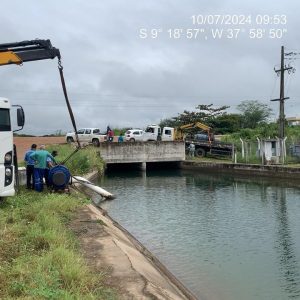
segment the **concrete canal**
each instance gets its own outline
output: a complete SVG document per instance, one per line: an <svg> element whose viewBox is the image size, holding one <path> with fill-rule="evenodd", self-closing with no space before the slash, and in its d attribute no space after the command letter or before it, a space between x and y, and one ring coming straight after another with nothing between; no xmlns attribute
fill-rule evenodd
<svg viewBox="0 0 300 300"><path fill-rule="evenodd" d="M146 173L131 171L108 174L100 183L102 187L114 193L118 198L101 205L111 216L129 231L166 265L170 271L190 289L200 299L244 300L261 299L300 299L300 188L290 182L281 180L253 179L214 174L202 174L198 172L173 170L157 171L153 170Z"/></svg>

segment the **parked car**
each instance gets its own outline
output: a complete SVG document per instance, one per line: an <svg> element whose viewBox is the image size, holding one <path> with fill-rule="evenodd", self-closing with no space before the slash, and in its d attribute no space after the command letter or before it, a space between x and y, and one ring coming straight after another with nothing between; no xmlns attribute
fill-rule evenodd
<svg viewBox="0 0 300 300"><path fill-rule="evenodd" d="M107 139L106 135L100 133L100 129L98 128L86 128L82 129L79 129L77 132L79 142L87 143L91 143L95 146L99 146L101 142L107 141L105 140ZM70 132L72 133L67 133L66 137L66 141L69 143L71 143L75 141L75 132Z"/></svg>
<svg viewBox="0 0 300 300"><path fill-rule="evenodd" d="M131 130L127 130L125 134L125 141L135 142L136 141L143 141L144 131L140 129L129 129Z"/></svg>

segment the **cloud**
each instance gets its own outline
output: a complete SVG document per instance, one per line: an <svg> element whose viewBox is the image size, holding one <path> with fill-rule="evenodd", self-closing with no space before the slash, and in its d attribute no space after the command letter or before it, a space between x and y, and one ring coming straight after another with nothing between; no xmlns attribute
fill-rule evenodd
<svg viewBox="0 0 300 300"><path fill-rule="evenodd" d="M87 1L75 0L40 2L30 0L23 2L13 0L2 5L2 9L8 13L0 19L1 43L12 42L39 38L50 39L53 45L61 50L66 83L78 126L106 128L107 124L119 127L144 127L150 123L158 123L162 118L174 116L185 109L192 109L199 104L230 105L232 110L243 100L256 99L270 104L276 113L278 103L268 102L272 98L277 98L279 83L273 70L274 66L279 64L281 44L299 51L299 20L297 14L299 7L298 1L245 1L238 3L232 0L222 1L157 1L118 0L108 1ZM57 68L57 60L26 63L21 67L7 66L0 68L0 91L1 96L10 98L13 103L23 105L26 112L26 125L23 132L39 134L50 133L59 130L67 131L72 129L71 122L65 105ZM192 15L251 15L252 24L239 24L235 27L227 26L192 24ZM295 115L299 109L300 87L296 84L299 74L287 75L287 95L292 98L286 102L286 115ZM287 15L287 25L254 25L256 15ZM188 39L185 35L188 29L199 30L204 27L209 38L206 40L200 31L198 38ZM286 29L283 38L270 39L265 36L272 29ZM249 30L253 27L266 31L262 38L249 39ZM141 38L139 34L141 28L147 29L148 34L153 29L158 29L156 38ZM211 29L223 29L226 33L222 39L212 38ZM229 38L226 30L238 27L241 31L236 39ZM168 36L175 28L182 29L182 36L176 39ZM297 67L298 60L292 62Z"/></svg>

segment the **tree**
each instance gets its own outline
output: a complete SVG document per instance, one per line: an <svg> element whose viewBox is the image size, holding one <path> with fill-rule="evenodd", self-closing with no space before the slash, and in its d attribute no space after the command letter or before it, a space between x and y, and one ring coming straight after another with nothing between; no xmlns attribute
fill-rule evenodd
<svg viewBox="0 0 300 300"><path fill-rule="evenodd" d="M201 122L206 124L210 126L212 126L212 124L213 120L219 116L226 114L225 110L230 107L228 106L222 106L217 108L213 107L213 104L205 105L201 104L196 107L196 111L190 111L184 110L182 113L178 114L178 116L167 119L165 119L160 122L160 126L166 126L177 127L186 124L197 122Z"/></svg>
<svg viewBox="0 0 300 300"><path fill-rule="evenodd" d="M242 102L237 106L238 110L242 112L242 127L245 128L255 128L260 124L266 122L267 122L268 118L271 116L272 110L267 104L264 104L256 100L247 100Z"/></svg>
<svg viewBox="0 0 300 300"><path fill-rule="evenodd" d="M214 118L211 122L211 126L216 134L224 134L233 133L239 131L241 127L242 121L242 115L240 114L224 114Z"/></svg>

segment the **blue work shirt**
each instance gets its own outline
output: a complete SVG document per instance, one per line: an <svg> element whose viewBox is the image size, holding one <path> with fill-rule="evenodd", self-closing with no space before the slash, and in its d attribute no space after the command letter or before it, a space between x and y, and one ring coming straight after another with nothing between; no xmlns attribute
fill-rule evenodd
<svg viewBox="0 0 300 300"><path fill-rule="evenodd" d="M31 157L30 159L30 155L34 153L35 151L36 150L31 150L31 149L27 151L25 155L24 160L26 163L26 165L35 165L35 159L34 161Z"/></svg>

